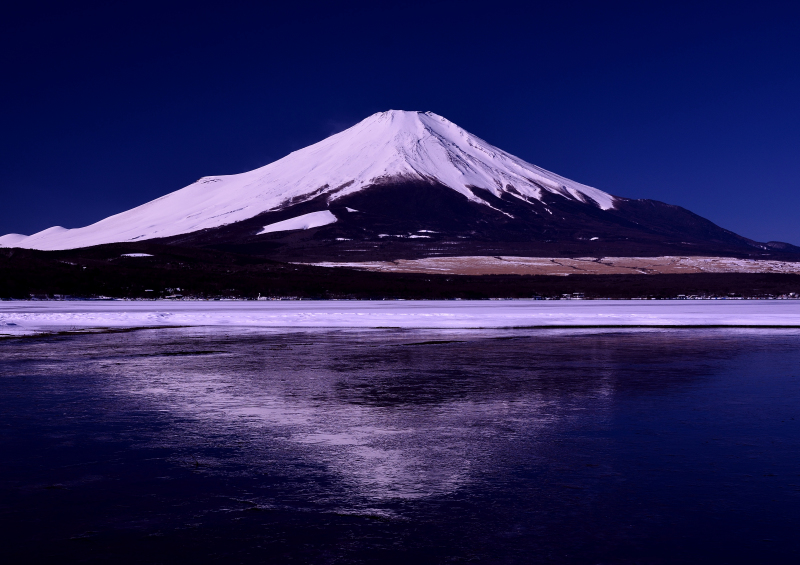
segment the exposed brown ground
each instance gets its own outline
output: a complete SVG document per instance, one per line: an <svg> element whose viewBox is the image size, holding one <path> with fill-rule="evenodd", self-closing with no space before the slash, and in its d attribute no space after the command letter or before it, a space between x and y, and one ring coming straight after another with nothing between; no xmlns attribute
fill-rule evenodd
<svg viewBox="0 0 800 565"><path fill-rule="evenodd" d="M543 258L500 256L493 257L479 256L435 257L414 260L376 261L368 262L314 263L318 266L355 268L363 270L383 272L467 275L559 275L564 276L576 274L670 274L693 273L777 273L800 274L800 262L787 262L764 260L740 259L724 257L691 257L669 256L657 257Z"/></svg>

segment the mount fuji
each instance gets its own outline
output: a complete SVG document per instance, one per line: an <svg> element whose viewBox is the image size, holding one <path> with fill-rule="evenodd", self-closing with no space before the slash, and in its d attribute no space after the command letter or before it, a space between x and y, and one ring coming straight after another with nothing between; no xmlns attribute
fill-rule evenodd
<svg viewBox="0 0 800 565"><path fill-rule="evenodd" d="M203 177L187 187L80 229L53 227L32 235L10 234L0 237L0 246L47 250L64 250L114 243L154 242L189 247L204 247L290 260L356 260L418 258L438 255L615 256L698 255L758 256L795 255L800 249L780 242L759 243L730 232L682 208L655 201L627 199L566 179L498 149L437 114L394 110L374 114L354 126L263 167L241 174Z"/></svg>

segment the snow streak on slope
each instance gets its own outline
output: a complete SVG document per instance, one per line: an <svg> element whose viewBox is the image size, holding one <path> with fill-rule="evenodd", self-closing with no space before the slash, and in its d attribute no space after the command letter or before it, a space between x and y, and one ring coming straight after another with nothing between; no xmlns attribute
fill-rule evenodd
<svg viewBox="0 0 800 565"><path fill-rule="evenodd" d="M281 231L298 230L304 230L331 224L337 221L335 215L327 210L310 213L286 220L267 225L257 235Z"/></svg>
<svg viewBox="0 0 800 565"><path fill-rule="evenodd" d="M372 185L404 179L436 181L462 194L470 200L488 206L470 187L485 189L498 196L505 192L523 200L540 198L544 190L603 209L614 208L614 198L605 192L576 183L521 160L479 139L442 117L432 113L389 111L372 115L349 129L258 169L237 175L205 177L182 189L86 227L67 230L58 226L22 239L13 233L0 239L0 246L14 246L47 250L76 248L114 242L136 241L178 235L246 220L266 211L274 210L327 194L329 202Z"/></svg>

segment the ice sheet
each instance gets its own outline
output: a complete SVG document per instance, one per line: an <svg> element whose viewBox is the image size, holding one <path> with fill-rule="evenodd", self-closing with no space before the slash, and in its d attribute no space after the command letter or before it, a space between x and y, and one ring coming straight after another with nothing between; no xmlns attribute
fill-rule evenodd
<svg viewBox="0 0 800 565"><path fill-rule="evenodd" d="M32 335L41 332L78 331L99 328L124 328L170 326L211 326L369 328L391 327L408 328L470 328L667 326L800 327L800 300L686 300L664 301L541 301L527 300L499 301L160 301L0 301L0 336Z"/></svg>

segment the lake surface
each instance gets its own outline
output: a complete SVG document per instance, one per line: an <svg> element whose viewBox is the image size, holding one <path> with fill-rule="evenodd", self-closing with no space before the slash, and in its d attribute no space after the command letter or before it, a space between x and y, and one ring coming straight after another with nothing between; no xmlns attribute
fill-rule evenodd
<svg viewBox="0 0 800 565"><path fill-rule="evenodd" d="M16 561L168 563L798 563L800 557L800 331L791 329L419 330L216 328L160 328L126 332L0 340L0 510L2 551Z"/></svg>

